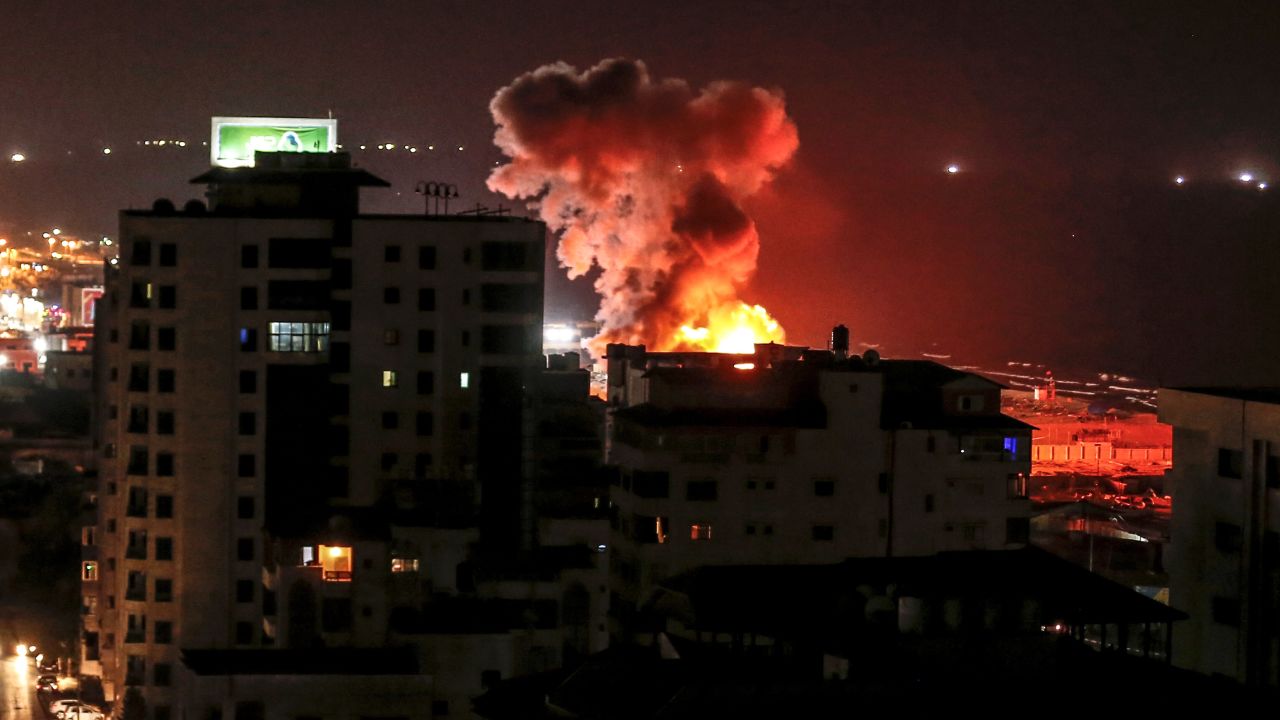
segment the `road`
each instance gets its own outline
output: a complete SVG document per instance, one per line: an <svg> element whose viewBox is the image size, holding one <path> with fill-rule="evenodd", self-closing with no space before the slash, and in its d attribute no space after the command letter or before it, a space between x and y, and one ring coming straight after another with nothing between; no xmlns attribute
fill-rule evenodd
<svg viewBox="0 0 1280 720"><path fill-rule="evenodd" d="M35 670L30 659L26 657L16 657L10 656L0 660L0 720L44 720L44 715L39 708L34 688Z"/></svg>

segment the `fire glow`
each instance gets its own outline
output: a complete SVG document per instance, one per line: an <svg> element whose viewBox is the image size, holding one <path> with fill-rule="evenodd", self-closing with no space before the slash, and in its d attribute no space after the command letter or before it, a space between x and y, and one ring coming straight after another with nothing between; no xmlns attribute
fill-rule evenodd
<svg viewBox="0 0 1280 720"><path fill-rule="evenodd" d="M571 279L598 270L594 286L602 301L596 317L603 331L588 344L598 356L607 343L643 344L656 351L683 350L748 353L756 343L785 342L785 332L763 307L742 301L740 292L756 272L760 236L741 204L769 181L798 148L798 136L779 92L735 82L715 82L698 91L679 79L654 80L640 61L613 58L583 72L560 62L521 76L497 93L490 106L497 126L494 143L511 159L490 175L489 188L513 198L525 198L559 237L557 257Z"/></svg>

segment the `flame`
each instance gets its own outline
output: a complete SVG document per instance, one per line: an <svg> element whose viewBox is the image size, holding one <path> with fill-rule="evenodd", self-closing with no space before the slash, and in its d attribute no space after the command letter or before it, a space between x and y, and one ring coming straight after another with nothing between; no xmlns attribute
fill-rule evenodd
<svg viewBox="0 0 1280 720"><path fill-rule="evenodd" d="M750 305L739 301L721 304L708 312L703 325L684 324L680 327L672 343L677 350L697 350L721 353L752 353L756 343L785 343L785 331L762 305Z"/></svg>

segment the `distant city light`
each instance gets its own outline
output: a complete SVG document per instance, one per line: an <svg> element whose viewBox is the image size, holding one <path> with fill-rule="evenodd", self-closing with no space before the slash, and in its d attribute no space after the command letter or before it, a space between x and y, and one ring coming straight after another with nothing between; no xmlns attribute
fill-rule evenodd
<svg viewBox="0 0 1280 720"><path fill-rule="evenodd" d="M1254 178L1251 173L1246 172L1239 175L1238 179L1242 182L1247 183L1252 182Z"/></svg>
<svg viewBox="0 0 1280 720"><path fill-rule="evenodd" d="M427 149L430 150L434 150L434 145L428 145Z"/></svg>
<svg viewBox="0 0 1280 720"><path fill-rule="evenodd" d="M1265 190L1268 186L1266 182L1261 182L1256 186L1260 190Z"/></svg>
<svg viewBox="0 0 1280 720"><path fill-rule="evenodd" d="M388 143L386 146L387 151L388 150L393 150L397 147L395 146L397 145Z"/></svg>
<svg viewBox="0 0 1280 720"><path fill-rule="evenodd" d="M458 151L462 151L464 150L464 146L458 146Z"/></svg>
<svg viewBox="0 0 1280 720"><path fill-rule="evenodd" d="M102 152L104 155L108 155L112 152L111 148L107 147L103 148Z"/></svg>
<svg viewBox="0 0 1280 720"><path fill-rule="evenodd" d="M21 153L15 153L10 156L10 161L16 163L20 163L26 160L26 156Z"/></svg>
<svg viewBox="0 0 1280 720"><path fill-rule="evenodd" d="M54 228L52 231L54 235L60 235L62 231L58 228Z"/></svg>
<svg viewBox="0 0 1280 720"><path fill-rule="evenodd" d="M960 170L959 165L952 164L947 166L946 171L948 174L957 174Z"/></svg>
<svg viewBox="0 0 1280 720"><path fill-rule="evenodd" d="M1174 180L1176 184L1181 185L1185 184L1185 178L1182 176L1177 176Z"/></svg>

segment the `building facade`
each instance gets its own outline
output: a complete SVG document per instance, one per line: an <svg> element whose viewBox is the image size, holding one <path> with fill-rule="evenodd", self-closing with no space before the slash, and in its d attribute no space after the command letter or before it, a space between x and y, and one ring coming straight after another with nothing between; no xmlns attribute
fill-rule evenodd
<svg viewBox="0 0 1280 720"><path fill-rule="evenodd" d="M1172 518L1169 567L1171 604L1191 617L1175 628L1174 663L1209 674L1224 675L1252 685L1275 686L1280 683L1280 534L1280 391L1273 389L1227 388L1161 389L1159 419L1173 426L1177 460L1170 474L1176 509Z"/></svg>

